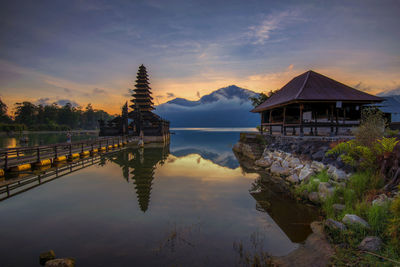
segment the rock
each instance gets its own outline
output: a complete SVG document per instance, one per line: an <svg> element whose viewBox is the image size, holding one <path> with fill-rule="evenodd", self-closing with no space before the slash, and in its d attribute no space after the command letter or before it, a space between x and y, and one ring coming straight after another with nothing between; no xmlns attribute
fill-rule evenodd
<svg viewBox="0 0 400 267"><path fill-rule="evenodd" d="M385 204L388 200L388 198L385 194L381 194L375 198L372 202L372 205L376 205L381 206Z"/></svg>
<svg viewBox="0 0 400 267"><path fill-rule="evenodd" d="M239 142L235 144L232 149L236 152L242 153L241 152L242 148L242 144Z"/></svg>
<svg viewBox="0 0 400 267"><path fill-rule="evenodd" d="M314 172L313 171L310 167L306 166L302 168L299 174L299 177L300 181L307 180L312 176Z"/></svg>
<svg viewBox="0 0 400 267"><path fill-rule="evenodd" d="M273 163L267 158L262 158L256 161L255 162L256 165L264 168L268 167Z"/></svg>
<svg viewBox="0 0 400 267"><path fill-rule="evenodd" d="M274 162L271 166L270 168L270 172L274 174L281 175L288 175L289 173L289 169L286 169L281 166L278 162Z"/></svg>
<svg viewBox="0 0 400 267"><path fill-rule="evenodd" d="M315 161L313 161L311 165L311 168L316 171L319 172L325 169L325 165L323 163Z"/></svg>
<svg viewBox="0 0 400 267"><path fill-rule="evenodd" d="M320 182L318 186L318 192L320 199L324 200L329 197L333 195L335 189L327 182Z"/></svg>
<svg viewBox="0 0 400 267"><path fill-rule="evenodd" d="M336 168L332 171L331 176L335 179L333 180L340 181L344 181L348 179L347 174L343 171Z"/></svg>
<svg viewBox="0 0 400 267"><path fill-rule="evenodd" d="M342 222L349 225L353 225L358 224L366 228L370 228L369 224L363 219L356 215L352 214L346 214L342 220Z"/></svg>
<svg viewBox="0 0 400 267"><path fill-rule="evenodd" d="M70 258L61 258L59 259L54 259L46 262L46 263L45 267L74 267L75 265L75 260Z"/></svg>
<svg viewBox="0 0 400 267"><path fill-rule="evenodd" d="M343 223L336 221L332 219L327 219L325 222L325 226L326 226L331 229L343 231L347 229L347 228Z"/></svg>
<svg viewBox="0 0 400 267"><path fill-rule="evenodd" d="M286 169L289 169L290 167L290 165L288 159L285 159L282 163L282 167Z"/></svg>
<svg viewBox="0 0 400 267"><path fill-rule="evenodd" d="M374 236L366 236L359 245L358 247L360 250L364 250L372 252L376 252L376 251L380 250L382 244L382 240L378 237Z"/></svg>
<svg viewBox="0 0 400 267"><path fill-rule="evenodd" d="M293 168L295 168L301 165L302 165L300 159L298 158L292 158L289 162L289 166Z"/></svg>
<svg viewBox="0 0 400 267"><path fill-rule="evenodd" d="M298 176L295 172L294 174L290 175L287 179L289 182L294 183L298 183L300 181Z"/></svg>
<svg viewBox="0 0 400 267"><path fill-rule="evenodd" d="M325 152L321 150L318 151L312 154L311 158L314 160L322 161L321 160L325 157Z"/></svg>
<svg viewBox="0 0 400 267"><path fill-rule="evenodd" d="M344 210L345 209L345 205L341 204L336 204L338 203L334 204L333 203L332 207L336 212L340 212Z"/></svg>
<svg viewBox="0 0 400 267"><path fill-rule="evenodd" d="M41 253L39 257L39 261L41 265L45 265L45 264L47 261L55 259L56 256L54 251L52 250L51 250Z"/></svg>
<svg viewBox="0 0 400 267"><path fill-rule="evenodd" d="M308 198L311 202L316 203L316 204L320 202L319 196L317 192L312 192L308 194Z"/></svg>

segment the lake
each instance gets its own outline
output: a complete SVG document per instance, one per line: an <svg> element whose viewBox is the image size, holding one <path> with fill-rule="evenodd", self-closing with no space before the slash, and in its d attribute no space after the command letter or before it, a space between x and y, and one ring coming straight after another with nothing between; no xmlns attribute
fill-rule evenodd
<svg viewBox="0 0 400 267"><path fill-rule="evenodd" d="M239 139L239 132L232 129L174 129L168 146L150 144L141 149L129 147L119 152L102 156L101 162L29 190L0 202L0 256L0 266L38 266L38 257L41 252L53 249L58 257L75 257L78 266L229 266L241 264L240 250L251 254L263 251L275 256L284 255L296 249L311 232L309 223L316 218L316 212L290 199L287 195L274 191L273 186L264 188L261 193L251 195L249 191L260 178L260 174L243 169L232 151L232 147Z"/></svg>

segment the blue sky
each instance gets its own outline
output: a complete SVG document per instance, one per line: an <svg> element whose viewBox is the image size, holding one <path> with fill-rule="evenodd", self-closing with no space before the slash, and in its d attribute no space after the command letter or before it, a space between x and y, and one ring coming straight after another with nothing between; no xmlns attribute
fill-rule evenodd
<svg viewBox="0 0 400 267"><path fill-rule="evenodd" d="M128 88L132 88L138 66L143 63L148 67L156 104L170 100L174 97L182 97L193 100L216 89L233 84L259 92L278 89L295 76L311 69L347 84L372 93L400 89L400 15L400 1L217 1L163 0L129 1L122 0L106 1L6 1L2 3L0 14L0 96L11 108L16 101L28 100L38 103L49 103L61 100L70 100L83 106L90 102L96 108L102 108L115 113L128 98Z"/></svg>

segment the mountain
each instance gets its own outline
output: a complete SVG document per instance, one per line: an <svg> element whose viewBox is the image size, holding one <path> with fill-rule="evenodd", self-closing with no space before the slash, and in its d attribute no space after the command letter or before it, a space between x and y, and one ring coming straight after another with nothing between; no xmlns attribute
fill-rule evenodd
<svg viewBox="0 0 400 267"><path fill-rule="evenodd" d="M196 101L192 101L181 98L176 98L163 104L156 106L155 113L171 122L171 127L254 127L259 124L259 115L251 113L252 106L249 97L253 97L258 94L250 90L231 85L217 90L207 95L205 95Z"/></svg>

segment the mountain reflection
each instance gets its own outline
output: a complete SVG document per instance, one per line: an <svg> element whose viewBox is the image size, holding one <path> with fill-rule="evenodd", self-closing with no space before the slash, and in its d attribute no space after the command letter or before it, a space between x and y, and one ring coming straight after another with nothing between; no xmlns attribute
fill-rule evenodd
<svg viewBox="0 0 400 267"><path fill-rule="evenodd" d="M219 153L202 149L190 148L184 148L186 149L182 149L171 152L174 156L179 157L183 157L192 154L196 154L200 155L203 159L207 159L220 166L225 167L232 169L235 169L239 167L239 164L237 160L234 156L231 151L227 152Z"/></svg>
<svg viewBox="0 0 400 267"><path fill-rule="evenodd" d="M129 148L118 153L110 157L109 160L115 163L121 167L123 176L129 183L132 179L135 187L137 197L139 206L142 211L146 212L149 205L152 186L155 170L158 164L163 165L169 154L169 145L160 145L145 146L144 148Z"/></svg>

